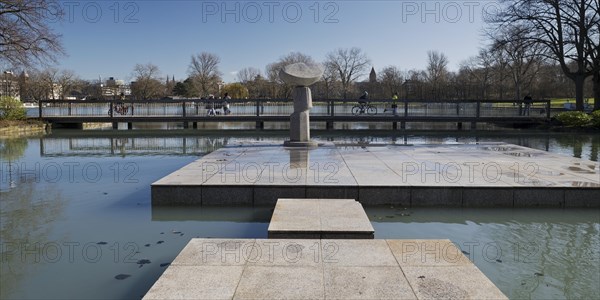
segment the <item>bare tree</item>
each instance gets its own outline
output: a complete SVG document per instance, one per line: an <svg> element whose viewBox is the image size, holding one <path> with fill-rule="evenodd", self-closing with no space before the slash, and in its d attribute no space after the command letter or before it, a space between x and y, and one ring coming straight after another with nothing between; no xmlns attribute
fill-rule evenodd
<svg viewBox="0 0 600 300"><path fill-rule="evenodd" d="M42 85L45 85L47 93L47 97L53 100L55 100L60 97L61 92L62 94L61 88L58 84L59 75L60 71L56 68L47 68L41 72Z"/></svg>
<svg viewBox="0 0 600 300"><path fill-rule="evenodd" d="M432 89L433 96L435 99L439 99L441 95L444 86L448 79L448 72L447 67L448 63L448 59L443 53L436 51L428 51L427 77Z"/></svg>
<svg viewBox="0 0 600 300"><path fill-rule="evenodd" d="M238 71L236 76L239 82L243 84L254 81L257 77L261 75L261 73L259 69L251 67L246 67L248 68L244 68L239 71Z"/></svg>
<svg viewBox="0 0 600 300"><path fill-rule="evenodd" d="M427 74L425 71L413 69L409 71L406 77L408 78L405 84L405 91L407 98L424 99L424 87L427 80Z"/></svg>
<svg viewBox="0 0 600 300"><path fill-rule="evenodd" d="M389 66L382 69L379 73L380 81L388 96L392 96L396 93L400 93L404 79L401 71L397 67L393 66Z"/></svg>
<svg viewBox="0 0 600 300"><path fill-rule="evenodd" d="M37 101L42 100L47 100L50 93L44 76L43 72L36 70L31 70L28 74L26 81L25 95L20 96L25 98Z"/></svg>
<svg viewBox="0 0 600 300"><path fill-rule="evenodd" d="M366 73L371 62L366 55L360 48L354 47L353 48L347 49L339 48L327 54L325 63L330 68L337 72L342 86L342 95L344 99L347 99L349 89L351 84Z"/></svg>
<svg viewBox="0 0 600 300"><path fill-rule="evenodd" d="M58 73L57 80L57 84L60 88L59 91L59 95L60 99L65 99L65 97L70 95L73 90L76 89L79 81L79 79L73 71L69 70L62 70Z"/></svg>
<svg viewBox="0 0 600 300"><path fill-rule="evenodd" d="M476 97L478 97L484 100L488 99L489 91L493 75L494 59L492 55L489 51L485 49L481 49L478 55L469 59L461 65L461 70L462 70L468 73L470 77L474 80L478 87L477 93Z"/></svg>
<svg viewBox="0 0 600 300"><path fill-rule="evenodd" d="M2 0L0 3L0 61L5 61L9 64L15 67L20 66L31 66L38 63L56 62L56 57L65 54L60 40L61 36L53 31L48 24L50 21L63 19L63 12L57 2L52 0Z"/></svg>
<svg viewBox="0 0 600 300"><path fill-rule="evenodd" d="M317 63L308 55L298 52L292 52L282 57L277 61L266 66L266 73L267 77L271 84L273 88L272 95L270 96L275 97L288 98L292 90L293 86L285 84L279 77L280 71L286 66L290 64L302 62L309 65L313 65Z"/></svg>
<svg viewBox="0 0 600 300"><path fill-rule="evenodd" d="M192 56L188 72L195 89L199 94L199 96L205 96L218 90L221 79L221 73L219 70L218 66L220 62L220 58L215 54L206 52L204 52Z"/></svg>
<svg viewBox="0 0 600 300"><path fill-rule="evenodd" d="M339 78L337 70L333 69L330 64L324 64L324 72L322 77L323 95L325 99L331 99L329 98L339 97L340 93Z"/></svg>
<svg viewBox="0 0 600 300"><path fill-rule="evenodd" d="M588 68L592 70L592 79L594 99L594 110L600 110L600 22L597 22L589 31L586 42L586 51L589 55L587 60ZM596 8L598 8L598 4L596 4Z"/></svg>
<svg viewBox="0 0 600 300"><path fill-rule="evenodd" d="M586 47L586 43L599 44L598 39L594 40L592 36L594 28L600 21L600 9L598 0L501 0L506 5L496 15L488 20L492 25L490 35L495 37L497 31L507 26L518 26L526 29L526 34L515 38L542 45L548 49L547 57L556 61L560 64L562 71L575 83L576 105L577 110L583 110L584 84L586 77L593 75L593 69L586 62L593 47ZM568 65L570 61L574 62L573 66Z"/></svg>
<svg viewBox="0 0 600 300"><path fill-rule="evenodd" d="M514 96L516 100L520 100L524 89L528 89L532 82L539 72L542 62L542 57L544 49L539 43L533 43L525 38L527 29L519 26L509 26L504 28L500 35L496 37L492 47L493 51L498 51L503 52L505 56L509 59L507 66L510 72L514 88Z"/></svg>
<svg viewBox="0 0 600 300"><path fill-rule="evenodd" d="M250 97L256 98L260 97L261 91L260 93L261 87L263 82L260 70L256 68L251 67L247 67L240 70L237 74L237 78L240 83L247 89L249 98Z"/></svg>
<svg viewBox="0 0 600 300"><path fill-rule="evenodd" d="M131 87L132 91L132 95L137 98L143 100L161 97L164 91L164 87L161 79L160 78L160 72L159 68L155 65L149 63L144 65L140 64L136 64L133 71L133 77L135 78L135 82L133 82Z"/></svg>

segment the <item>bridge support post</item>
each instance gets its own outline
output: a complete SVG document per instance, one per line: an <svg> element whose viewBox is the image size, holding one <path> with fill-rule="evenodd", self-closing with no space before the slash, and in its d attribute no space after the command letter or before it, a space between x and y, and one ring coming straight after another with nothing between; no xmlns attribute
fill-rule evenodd
<svg viewBox="0 0 600 300"><path fill-rule="evenodd" d="M197 129L198 127L198 123L196 122L192 122L192 127L193 129Z"/></svg>
<svg viewBox="0 0 600 300"><path fill-rule="evenodd" d="M326 129L329 130L333 130L334 126L334 122L332 121L327 121L326 124Z"/></svg>
<svg viewBox="0 0 600 300"><path fill-rule="evenodd" d="M392 124L392 128L395 130L397 130L398 127L397 124L398 126L397 122L393 122Z"/></svg>
<svg viewBox="0 0 600 300"><path fill-rule="evenodd" d="M184 129L188 129L189 127L189 122L185 121L187 122L183 122L183 127Z"/></svg>
<svg viewBox="0 0 600 300"><path fill-rule="evenodd" d="M457 128L458 130L462 130L463 126L463 123L462 122L458 122L457 124Z"/></svg>
<svg viewBox="0 0 600 300"><path fill-rule="evenodd" d="M117 130L118 128L118 122L112 122L112 129Z"/></svg>
<svg viewBox="0 0 600 300"><path fill-rule="evenodd" d="M256 129L260 129L260 130L264 129L264 121L257 121L255 127Z"/></svg>
<svg viewBox="0 0 600 300"><path fill-rule="evenodd" d="M401 129L404 130L406 129L406 122L405 121L401 121Z"/></svg>
<svg viewBox="0 0 600 300"><path fill-rule="evenodd" d="M127 124L127 128L128 130L132 130L133 129L132 122L128 122Z"/></svg>

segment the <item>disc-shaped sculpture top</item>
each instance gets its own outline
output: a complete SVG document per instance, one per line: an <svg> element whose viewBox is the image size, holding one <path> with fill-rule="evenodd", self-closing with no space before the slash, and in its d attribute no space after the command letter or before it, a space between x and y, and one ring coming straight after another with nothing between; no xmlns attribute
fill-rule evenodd
<svg viewBox="0 0 600 300"><path fill-rule="evenodd" d="M303 62L291 64L286 66L280 71L279 76L285 83L297 86L308 86L313 84L320 80L323 74L323 71L321 67L317 65L308 65Z"/></svg>

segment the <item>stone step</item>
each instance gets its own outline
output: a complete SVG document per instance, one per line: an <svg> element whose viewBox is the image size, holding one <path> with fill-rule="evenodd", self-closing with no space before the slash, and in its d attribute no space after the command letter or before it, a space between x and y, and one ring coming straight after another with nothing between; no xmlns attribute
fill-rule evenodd
<svg viewBox="0 0 600 300"><path fill-rule="evenodd" d="M278 239L374 239L374 230L361 204L353 199L278 199L268 229L268 237Z"/></svg>

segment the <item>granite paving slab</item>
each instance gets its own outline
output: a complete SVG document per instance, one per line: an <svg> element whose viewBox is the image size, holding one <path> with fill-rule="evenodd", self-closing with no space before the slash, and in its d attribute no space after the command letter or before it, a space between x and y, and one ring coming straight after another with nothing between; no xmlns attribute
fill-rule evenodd
<svg viewBox="0 0 600 300"><path fill-rule="evenodd" d="M339 238L368 238L372 239L374 236L374 230L361 204L351 199L278 199L269 225L268 232L270 238L301 238L305 237L320 238L328 238L332 239Z"/></svg>
<svg viewBox="0 0 600 300"><path fill-rule="evenodd" d="M142 299L150 299L437 299L441 298L480 299L508 299L497 287L448 240L330 240L308 239L273 240L269 239L192 239ZM436 256L451 252L452 260L435 260ZM421 261L420 256L424 254L427 259ZM408 257L405 261L401 262L401 257ZM202 259L203 255L211 258Z"/></svg>
<svg viewBox="0 0 600 300"><path fill-rule="evenodd" d="M567 200L570 207L600 207L600 202L596 196L600 190L600 165L595 162L510 144L496 143L479 143L473 144L418 145L414 146L336 146L330 144L310 150L291 150L278 145L259 144L240 147L222 148L168 175L152 184L152 205L274 205L277 198L303 197L308 198L353 198L364 205L443 206L466 207L528 207L532 206L565 207ZM560 201L540 201L540 195L535 193L544 189L551 193L556 191L568 197ZM500 201L495 201L484 194L486 188L497 188L503 192Z"/></svg>

